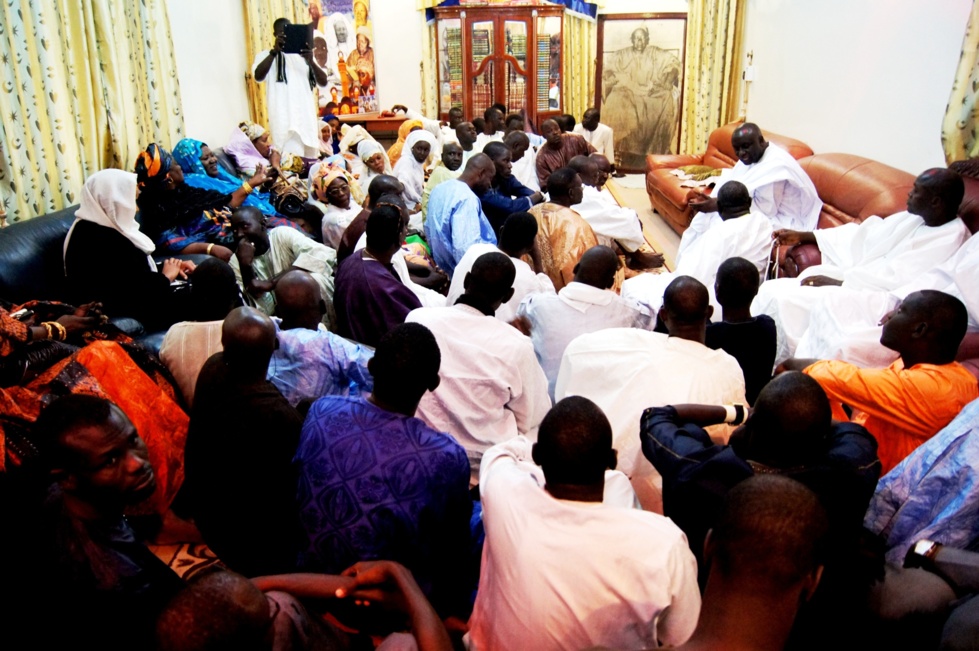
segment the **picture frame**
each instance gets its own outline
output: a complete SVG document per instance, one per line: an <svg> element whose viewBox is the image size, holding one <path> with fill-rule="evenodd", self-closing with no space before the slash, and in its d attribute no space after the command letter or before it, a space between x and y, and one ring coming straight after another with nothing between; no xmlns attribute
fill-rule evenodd
<svg viewBox="0 0 979 651"><path fill-rule="evenodd" d="M683 98L687 13L637 13L633 14L603 14L598 17L595 105L601 112L601 122L613 128L617 171L645 173L645 158L647 154L674 154L679 152Z"/></svg>

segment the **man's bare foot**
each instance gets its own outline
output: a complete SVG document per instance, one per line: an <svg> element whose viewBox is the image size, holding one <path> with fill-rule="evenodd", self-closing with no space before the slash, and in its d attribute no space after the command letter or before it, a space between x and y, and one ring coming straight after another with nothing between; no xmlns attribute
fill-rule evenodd
<svg viewBox="0 0 979 651"><path fill-rule="evenodd" d="M650 269L662 267L664 263L664 254L651 251L645 251L640 249L636 251L626 254L628 267L635 270Z"/></svg>

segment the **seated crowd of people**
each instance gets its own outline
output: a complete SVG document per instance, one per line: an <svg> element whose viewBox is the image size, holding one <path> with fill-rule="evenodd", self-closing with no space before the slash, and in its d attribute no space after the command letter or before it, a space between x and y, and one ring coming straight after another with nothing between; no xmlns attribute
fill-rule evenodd
<svg viewBox="0 0 979 651"><path fill-rule="evenodd" d="M960 495L953 508L939 487L916 488L932 473L976 470L959 435L976 427L977 378L955 360L967 331L979 330L978 246L957 214L965 189L956 172L933 168L918 176L903 213L830 229L815 229L821 202L799 164L748 123L733 132L738 164L721 174L712 192L690 197L697 215L682 238L674 270L648 244L636 211L620 206L605 186L613 170L612 138L597 109L536 125L496 104L472 122L454 108L446 125L408 109L396 143L387 150L364 129L325 119L320 160L280 155L262 126L243 121L220 150L197 140L149 144L129 172L107 168L88 177L63 251L71 305L42 301L0 308L0 487L3 503L7 631L30 631L31 647L84 643L99 649L652 649L790 649L894 644L953 649L977 630L976 601L926 607L912 597L923 578L898 564L923 534L970 549L979 539L975 496ZM169 538L202 544L220 562L192 576L181 577L146 546ZM768 279L773 244L818 244L823 262L796 278ZM158 354L137 343L139 334L166 331Z"/></svg>

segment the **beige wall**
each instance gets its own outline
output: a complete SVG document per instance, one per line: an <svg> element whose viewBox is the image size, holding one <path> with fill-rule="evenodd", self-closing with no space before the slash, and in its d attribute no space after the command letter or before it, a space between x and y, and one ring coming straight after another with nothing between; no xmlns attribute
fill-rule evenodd
<svg viewBox="0 0 979 651"><path fill-rule="evenodd" d="M175 52L185 123L185 136L204 141L215 146L222 146L236 124L250 115L244 76L250 62L245 61L243 4L241 0L166 0ZM171 149L176 143L168 143Z"/></svg>
<svg viewBox="0 0 979 651"><path fill-rule="evenodd" d="M792 0L748 0L745 35L745 52L754 51L755 80L749 88L747 117L765 128L803 140L817 152L845 152L866 156L915 174L927 168L945 165L939 134L957 63L972 0L822 0L815 2Z"/></svg>

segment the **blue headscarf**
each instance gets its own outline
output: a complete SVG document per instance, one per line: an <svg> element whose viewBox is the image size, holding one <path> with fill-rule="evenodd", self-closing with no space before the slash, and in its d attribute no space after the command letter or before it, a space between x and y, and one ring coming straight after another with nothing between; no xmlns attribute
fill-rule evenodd
<svg viewBox="0 0 979 651"><path fill-rule="evenodd" d="M201 141L185 138L178 142L173 150L172 155L184 173L184 181L188 186L218 191L224 194L232 193L242 186L242 180L229 173L220 163L217 168L217 176L213 177L208 175L200 159L203 147L207 145ZM267 193L260 193L256 190L249 194L244 201L242 205L254 207L267 215L276 215L276 211L269 201Z"/></svg>

